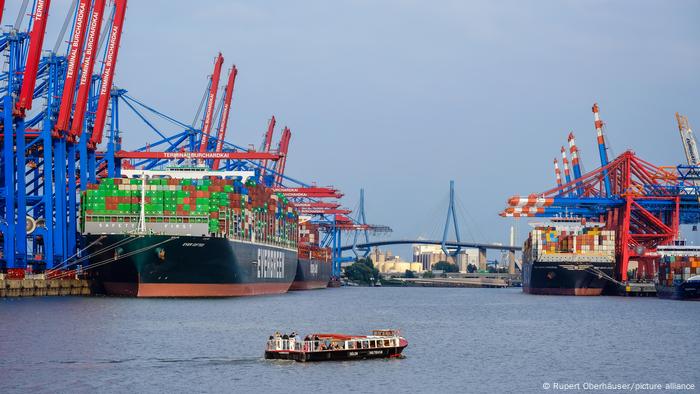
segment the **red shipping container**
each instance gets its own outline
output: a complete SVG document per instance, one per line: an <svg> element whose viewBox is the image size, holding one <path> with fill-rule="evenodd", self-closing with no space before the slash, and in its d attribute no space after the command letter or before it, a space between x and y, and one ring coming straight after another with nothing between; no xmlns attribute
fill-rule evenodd
<svg viewBox="0 0 700 394"><path fill-rule="evenodd" d="M24 269L16 268L10 268L8 269L7 270L7 278L10 279L24 279L25 277L25 271Z"/></svg>

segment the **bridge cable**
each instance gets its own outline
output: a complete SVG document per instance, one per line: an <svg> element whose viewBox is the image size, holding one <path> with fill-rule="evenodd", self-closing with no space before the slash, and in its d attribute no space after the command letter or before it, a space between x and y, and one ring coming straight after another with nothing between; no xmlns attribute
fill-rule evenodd
<svg viewBox="0 0 700 394"><path fill-rule="evenodd" d="M462 216L464 223L467 228L467 230L472 237L472 241L476 242L477 240L472 231L472 227L477 231L481 241L485 242L486 240L480 226L473 217L468 210L465 205L459 197L456 198L456 203L458 210Z"/></svg>
<svg viewBox="0 0 700 394"><path fill-rule="evenodd" d="M447 206L449 202L449 192L444 194L442 199L437 204L433 206L433 210L428 212L428 214L425 219L421 219L418 223L423 223L427 224L424 228L430 229L428 231L418 235L420 239L424 234L426 239L442 239L442 231L444 224L444 212L445 206Z"/></svg>

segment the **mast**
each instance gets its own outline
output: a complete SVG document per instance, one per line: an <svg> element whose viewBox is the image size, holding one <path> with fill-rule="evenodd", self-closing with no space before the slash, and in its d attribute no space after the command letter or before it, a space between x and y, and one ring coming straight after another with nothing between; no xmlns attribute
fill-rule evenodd
<svg viewBox="0 0 700 394"><path fill-rule="evenodd" d="M146 176L143 171L141 175L142 181L141 188L140 211L139 222L137 231L142 234L146 232L145 206L146 186Z"/></svg>

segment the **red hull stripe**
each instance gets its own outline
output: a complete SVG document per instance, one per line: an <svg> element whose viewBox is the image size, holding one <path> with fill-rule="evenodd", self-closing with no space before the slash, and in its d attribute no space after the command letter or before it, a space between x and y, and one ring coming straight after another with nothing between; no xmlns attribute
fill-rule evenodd
<svg viewBox="0 0 700 394"><path fill-rule="evenodd" d="M322 289L328 287L328 281L294 281L289 289L290 291L305 290Z"/></svg>
<svg viewBox="0 0 700 394"><path fill-rule="evenodd" d="M105 287L108 293L131 296L144 297L223 297L248 296L286 293L290 287L290 283L259 283L237 284L204 284L182 283L140 283L137 288L136 284L114 283L105 283Z"/></svg>
<svg viewBox="0 0 700 394"><path fill-rule="evenodd" d="M587 296L601 296L603 288L541 288L523 287L523 290L525 293L542 295L564 295Z"/></svg>

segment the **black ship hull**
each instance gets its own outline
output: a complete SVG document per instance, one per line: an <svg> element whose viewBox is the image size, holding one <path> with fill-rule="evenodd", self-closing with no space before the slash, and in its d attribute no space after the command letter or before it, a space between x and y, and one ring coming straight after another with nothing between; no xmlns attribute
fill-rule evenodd
<svg viewBox="0 0 700 394"><path fill-rule="evenodd" d="M330 261L311 259L299 258L295 277L290 289L291 291L302 290L322 289L327 287L331 277L332 266Z"/></svg>
<svg viewBox="0 0 700 394"><path fill-rule="evenodd" d="M140 297L219 297L246 296L283 293L287 292L296 274L297 254L295 250L274 246L214 237L153 235L139 236L121 235L88 235L87 244L97 241L93 249L97 250L106 249L90 258L90 264L101 264L90 271L91 278L97 283L99 291L109 295Z"/></svg>
<svg viewBox="0 0 700 394"><path fill-rule="evenodd" d="M601 294L608 281L604 276L613 277L613 262L539 262L523 262L523 292L531 294L556 295L597 296Z"/></svg>
<svg viewBox="0 0 700 394"><path fill-rule="evenodd" d="M688 281L672 286L666 286L657 284L656 288L657 292L657 297L666 299L681 300L687 300L700 301L700 281L693 281L687 282Z"/></svg>
<svg viewBox="0 0 700 394"><path fill-rule="evenodd" d="M339 350L331 350L307 352L291 351L265 351L265 359L271 359L292 360L305 362L322 361L337 361L388 358L400 357L403 350L406 346L400 346L398 347L393 347L369 349Z"/></svg>

